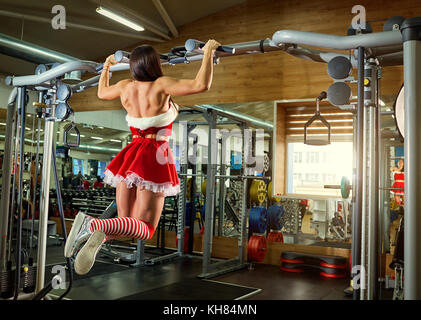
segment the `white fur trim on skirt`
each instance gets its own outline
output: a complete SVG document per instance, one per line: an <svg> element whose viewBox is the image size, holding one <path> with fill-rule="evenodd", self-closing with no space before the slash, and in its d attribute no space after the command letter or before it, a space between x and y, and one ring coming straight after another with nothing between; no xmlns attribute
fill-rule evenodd
<svg viewBox="0 0 421 320"><path fill-rule="evenodd" d="M143 188L151 191L157 193L163 193L165 197L177 195L180 191L180 185L174 185L169 182L161 183L157 183L150 181L145 180L141 177L135 173L131 172L124 177L120 175L114 175L111 171L107 169L104 174L105 174L103 182L116 188L121 181L125 182L128 188L130 188L134 185L143 187Z"/></svg>

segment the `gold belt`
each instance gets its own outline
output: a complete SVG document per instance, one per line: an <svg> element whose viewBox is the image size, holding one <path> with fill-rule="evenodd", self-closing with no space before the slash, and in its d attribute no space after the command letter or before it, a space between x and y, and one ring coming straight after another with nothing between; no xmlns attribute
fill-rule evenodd
<svg viewBox="0 0 421 320"><path fill-rule="evenodd" d="M143 137L143 138L154 139L158 141L169 141L169 136L162 136L155 134L148 134L144 136ZM133 139L137 138L141 138L142 136L137 135L133 135Z"/></svg>

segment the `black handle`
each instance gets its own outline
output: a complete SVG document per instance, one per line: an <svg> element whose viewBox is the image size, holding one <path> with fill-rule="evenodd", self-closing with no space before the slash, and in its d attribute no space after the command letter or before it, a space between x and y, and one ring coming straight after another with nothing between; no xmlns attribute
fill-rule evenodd
<svg viewBox="0 0 421 320"><path fill-rule="evenodd" d="M317 99L320 101L327 98L327 93L324 91L322 91Z"/></svg>
<svg viewBox="0 0 421 320"><path fill-rule="evenodd" d="M65 129L64 134L64 142L65 146L70 147L79 147L80 143L80 132L74 123L73 122ZM74 129L76 133L76 143L69 143L68 140L68 133L73 129Z"/></svg>
<svg viewBox="0 0 421 320"><path fill-rule="evenodd" d="M204 47L206 43L204 42L193 39L189 39L185 42L185 46L186 50L190 52L196 49ZM234 54L236 49L228 46L220 46L215 50L217 51L224 52L232 54Z"/></svg>

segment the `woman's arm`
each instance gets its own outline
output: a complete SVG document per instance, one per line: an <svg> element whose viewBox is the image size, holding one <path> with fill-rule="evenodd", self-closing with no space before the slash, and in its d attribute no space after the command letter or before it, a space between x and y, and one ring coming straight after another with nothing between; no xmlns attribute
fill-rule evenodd
<svg viewBox="0 0 421 320"><path fill-rule="evenodd" d="M110 55L106 60L104 64L98 85L98 89L97 94L98 98L104 100L112 100L118 98L120 95L121 81L114 85L109 86L109 70L111 66L117 63L114 59L113 55Z"/></svg>
<svg viewBox="0 0 421 320"><path fill-rule="evenodd" d="M169 77L161 77L157 79L157 83L167 95L180 96L194 94L203 92L209 90L212 82L213 74L213 56L216 49L220 44L214 40L209 40L203 48L204 53L202 63L200 68L194 80L180 79Z"/></svg>

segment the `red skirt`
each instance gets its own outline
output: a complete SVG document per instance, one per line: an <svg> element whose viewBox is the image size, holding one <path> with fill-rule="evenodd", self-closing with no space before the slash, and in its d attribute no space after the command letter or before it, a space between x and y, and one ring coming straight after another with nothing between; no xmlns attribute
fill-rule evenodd
<svg viewBox="0 0 421 320"><path fill-rule="evenodd" d="M107 167L105 173L104 182L116 188L121 181L126 183L127 187L130 188L134 185L149 190L153 192L162 193L166 196L172 196L178 194L180 191L179 179L177 173L172 152L167 141L156 141L158 140L139 137L133 139L133 141L120 151Z"/></svg>
<svg viewBox="0 0 421 320"><path fill-rule="evenodd" d="M395 182L393 183L392 188L403 189L404 189L405 184L404 183L404 173L402 172L398 172L394 174L394 178ZM393 190L392 193L397 194L404 194L404 190Z"/></svg>

